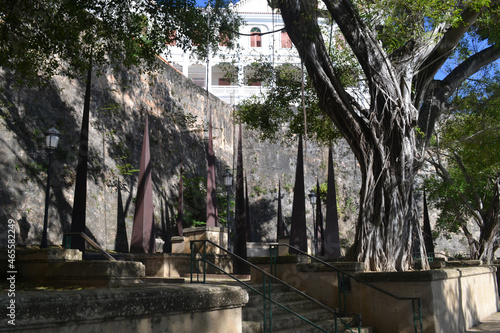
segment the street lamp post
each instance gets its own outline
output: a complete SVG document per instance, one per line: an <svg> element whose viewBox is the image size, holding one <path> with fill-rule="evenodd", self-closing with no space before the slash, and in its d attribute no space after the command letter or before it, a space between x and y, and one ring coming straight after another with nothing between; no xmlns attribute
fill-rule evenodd
<svg viewBox="0 0 500 333"><path fill-rule="evenodd" d="M47 241L48 215L49 200L50 192L51 165L51 163L53 152L57 147L60 133L55 128L51 128L45 132L46 138L46 148L48 152L48 158L47 181L46 193L45 204L45 209L43 229L41 244L41 248L48 248Z"/></svg>
<svg viewBox="0 0 500 333"><path fill-rule="evenodd" d="M224 175L224 184L226 188L227 192L227 214L228 244L228 251L230 248L230 215L229 196L233 181L233 176L229 169L227 169Z"/></svg>
<svg viewBox="0 0 500 333"><path fill-rule="evenodd" d="M314 248L313 253L316 257L317 253L317 231L315 217L315 210L314 210L316 203L316 194L312 189L309 194L310 202L312 206L313 224L313 240Z"/></svg>

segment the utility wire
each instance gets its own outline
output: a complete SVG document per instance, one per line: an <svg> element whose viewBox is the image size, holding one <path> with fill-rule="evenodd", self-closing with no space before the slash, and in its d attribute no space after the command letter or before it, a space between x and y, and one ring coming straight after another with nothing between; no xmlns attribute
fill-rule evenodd
<svg viewBox="0 0 500 333"><path fill-rule="evenodd" d="M281 29L271 31L262 33L261 32L257 33L258 32L249 34L237 32L238 31L233 30L234 33L243 36L253 36L257 35L260 36L269 34L278 32L285 31L285 28L281 28Z"/></svg>

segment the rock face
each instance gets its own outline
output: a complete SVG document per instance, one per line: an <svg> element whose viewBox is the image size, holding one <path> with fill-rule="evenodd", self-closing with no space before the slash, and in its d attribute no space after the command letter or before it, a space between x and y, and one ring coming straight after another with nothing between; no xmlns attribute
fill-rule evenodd
<svg viewBox="0 0 500 333"><path fill-rule="evenodd" d="M117 73L104 68L99 75L93 75L92 85L86 225L88 234L106 249L128 252L137 188L137 181L145 116L149 117L153 185L155 232L159 244L165 243L163 250L168 252L171 236L176 234L175 223L181 154L184 160L184 190L186 215L195 220L204 221L206 175L207 115L212 112L219 200L219 208L226 208L226 190L223 184L222 173L227 167L235 171L236 164L235 147L237 131L233 116L233 108L211 95L207 98L206 91L164 62L161 69L151 76L132 70ZM61 133L59 145L53 156L49 216L49 244L62 245L62 234L70 229L85 84L83 80L55 77L45 87L33 88L18 86L10 74L0 69L0 175L0 216L3 222L12 219L16 221L16 237L18 245L39 245L42 233L48 158L44 145L44 131L54 125ZM243 163L248 184L252 241L274 241L276 236L278 182L281 181L283 213L285 222L289 229L292 204L297 150L297 141L288 145L259 141L257 133L243 129ZM357 212L361 175L354 156L345 142L340 142L333 148L338 204L341 244L344 249L352 243ZM326 182L328 149L306 141L304 155L306 193L316 186L316 178L321 183ZM313 228L312 205L306 202L306 216L309 236ZM7 245L7 222L0 225L0 242Z"/></svg>

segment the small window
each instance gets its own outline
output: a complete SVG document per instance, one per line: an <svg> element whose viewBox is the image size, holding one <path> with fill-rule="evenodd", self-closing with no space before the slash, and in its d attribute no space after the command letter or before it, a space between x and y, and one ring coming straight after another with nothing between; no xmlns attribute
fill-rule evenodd
<svg viewBox="0 0 500 333"><path fill-rule="evenodd" d="M261 30L258 28L255 27L251 29L250 46L253 47L262 47L261 36Z"/></svg>
<svg viewBox="0 0 500 333"><path fill-rule="evenodd" d="M281 32L281 48L290 48L292 47L292 43L290 38L287 32L283 29Z"/></svg>

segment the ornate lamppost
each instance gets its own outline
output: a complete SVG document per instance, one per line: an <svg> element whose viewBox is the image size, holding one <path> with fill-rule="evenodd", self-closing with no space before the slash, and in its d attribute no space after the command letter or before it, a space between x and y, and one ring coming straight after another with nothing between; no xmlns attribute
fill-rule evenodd
<svg viewBox="0 0 500 333"><path fill-rule="evenodd" d="M53 152L57 147L59 140L60 133L55 128L51 128L45 132L46 140L46 148L48 152L48 158L47 181L46 193L45 204L45 209L43 229L41 244L41 248L48 248L47 241L48 215L50 188L51 168L51 164Z"/></svg>
<svg viewBox="0 0 500 333"><path fill-rule="evenodd" d="M228 168L224 174L224 184L226 188L227 192L227 214L228 244L228 251L230 247L230 211L229 200L229 196L233 182L233 176L229 169Z"/></svg>
<svg viewBox="0 0 500 333"><path fill-rule="evenodd" d="M315 217L315 210L314 210L316 203L316 193L312 190L311 190L308 196L309 196L310 202L312 206L313 224L313 242L314 246L313 253L316 257L317 254L317 233Z"/></svg>

